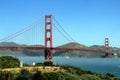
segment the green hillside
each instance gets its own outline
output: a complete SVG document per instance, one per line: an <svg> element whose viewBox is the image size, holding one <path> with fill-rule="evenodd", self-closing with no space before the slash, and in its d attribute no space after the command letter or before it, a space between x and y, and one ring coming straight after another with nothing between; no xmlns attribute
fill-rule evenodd
<svg viewBox="0 0 120 80"><path fill-rule="evenodd" d="M120 79L115 77L116 76L110 73L104 74L106 75L99 74L89 71L85 71L79 68L70 66L62 66L56 65L46 66L43 64L42 63L35 66L27 65L26 67L24 64L24 66L20 68L19 65L20 61L17 59L12 57L6 56L4 57L0 57L0 62L2 65L0 67L0 80L120 80ZM10 63L7 63L8 62Z"/></svg>

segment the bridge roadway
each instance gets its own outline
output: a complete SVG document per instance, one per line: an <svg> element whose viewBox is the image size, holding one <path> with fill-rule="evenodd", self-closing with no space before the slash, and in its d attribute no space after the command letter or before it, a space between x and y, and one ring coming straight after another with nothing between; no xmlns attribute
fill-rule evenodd
<svg viewBox="0 0 120 80"><path fill-rule="evenodd" d="M34 46L28 46L30 47L22 46L0 46L0 50L8 50L6 49L15 50L19 50L17 51L22 50L62 50L75 51L82 51L91 52L95 52L100 53L98 52L102 53L106 53L106 52L107 51L94 49L82 48L59 48L57 47L53 48L55 47L51 48L42 47ZM107 53L111 53L110 54L112 53L108 52Z"/></svg>

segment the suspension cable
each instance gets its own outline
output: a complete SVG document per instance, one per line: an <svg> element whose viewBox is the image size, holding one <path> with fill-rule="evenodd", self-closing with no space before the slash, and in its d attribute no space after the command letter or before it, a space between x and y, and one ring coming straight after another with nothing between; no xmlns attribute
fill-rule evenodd
<svg viewBox="0 0 120 80"><path fill-rule="evenodd" d="M61 29L69 38L70 39L74 42L77 42L66 32L60 24L53 15L53 18L58 25Z"/></svg>
<svg viewBox="0 0 120 80"><path fill-rule="evenodd" d="M63 31L60 31L58 27L54 24L53 25L62 35L64 37L69 41L72 41L61 32Z"/></svg>
<svg viewBox="0 0 120 80"><path fill-rule="evenodd" d="M25 28L17 32L6 37L0 40L0 42L7 41L12 39L28 31L35 27L41 23L42 23L43 20L37 20L37 21L32 24L33 25L28 26ZM41 18L40 17L40 19L41 19Z"/></svg>

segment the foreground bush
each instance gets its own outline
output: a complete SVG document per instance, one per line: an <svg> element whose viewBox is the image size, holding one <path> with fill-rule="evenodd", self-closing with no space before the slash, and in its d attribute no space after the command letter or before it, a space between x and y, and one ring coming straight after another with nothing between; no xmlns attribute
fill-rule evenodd
<svg viewBox="0 0 120 80"><path fill-rule="evenodd" d="M14 80L29 80L25 75L23 75L25 76L21 75L19 76Z"/></svg>
<svg viewBox="0 0 120 80"><path fill-rule="evenodd" d="M49 80L45 77L47 76L45 76L40 72L38 71L33 75L32 80Z"/></svg>
<svg viewBox="0 0 120 80"><path fill-rule="evenodd" d="M62 72L64 71L60 72L62 71L55 72L51 72L43 73L39 71L37 71L34 73L32 73L24 69L22 69L19 74L14 74L10 72L0 72L0 80L120 80L119 78L116 78L107 76L92 74L88 74L86 73L85 75L85 73L81 75L79 75L67 72Z"/></svg>
<svg viewBox="0 0 120 80"><path fill-rule="evenodd" d="M83 75L79 78L82 80L101 80L98 76L87 74Z"/></svg>
<svg viewBox="0 0 120 80"><path fill-rule="evenodd" d="M20 61L16 58L9 56L4 56L0 57L0 68L12 68L19 67Z"/></svg>
<svg viewBox="0 0 120 80"><path fill-rule="evenodd" d="M110 73L106 73L106 76L113 77L114 77L116 76Z"/></svg>
<svg viewBox="0 0 120 80"><path fill-rule="evenodd" d="M47 61L43 63L43 65L48 66L53 66L53 62L51 61Z"/></svg>
<svg viewBox="0 0 120 80"><path fill-rule="evenodd" d="M14 77L12 73L10 72L0 72L0 80L14 80Z"/></svg>

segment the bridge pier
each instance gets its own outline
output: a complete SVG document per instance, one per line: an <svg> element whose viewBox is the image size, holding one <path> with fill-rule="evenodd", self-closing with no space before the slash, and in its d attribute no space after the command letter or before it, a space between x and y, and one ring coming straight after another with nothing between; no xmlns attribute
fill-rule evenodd
<svg viewBox="0 0 120 80"><path fill-rule="evenodd" d="M49 58L49 54L50 54L49 50L45 50L44 53L45 57L44 55L45 60L48 60Z"/></svg>
<svg viewBox="0 0 120 80"><path fill-rule="evenodd" d="M112 57L112 54L110 52L106 52L108 53L105 53L105 57Z"/></svg>

